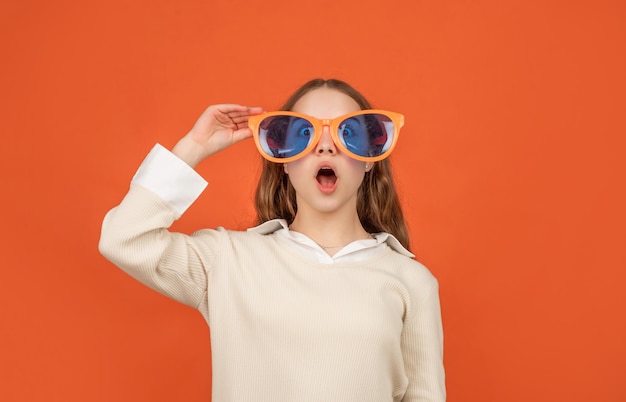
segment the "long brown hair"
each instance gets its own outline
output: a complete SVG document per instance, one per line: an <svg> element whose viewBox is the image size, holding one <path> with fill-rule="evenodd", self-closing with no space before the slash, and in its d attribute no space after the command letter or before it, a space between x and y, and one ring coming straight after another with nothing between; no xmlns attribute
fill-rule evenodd
<svg viewBox="0 0 626 402"><path fill-rule="evenodd" d="M357 212L362 226L368 233L387 232L395 236L405 248L409 249L409 235L395 187L389 158L375 163L372 169L366 173L357 195ZM295 217L297 211L296 194L281 164L273 163L263 159L262 170L255 194L255 204L259 224L272 219L281 218L291 223ZM279 110L290 111L301 97L315 89L323 87L333 89L343 93L355 100L362 110L373 108L364 96L347 83L337 79L330 79L326 80L318 78L306 83L294 92Z"/></svg>

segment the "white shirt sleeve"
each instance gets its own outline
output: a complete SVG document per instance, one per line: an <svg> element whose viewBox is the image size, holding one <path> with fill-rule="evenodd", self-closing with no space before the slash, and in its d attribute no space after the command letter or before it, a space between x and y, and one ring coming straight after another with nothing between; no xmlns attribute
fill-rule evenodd
<svg viewBox="0 0 626 402"><path fill-rule="evenodd" d="M178 213L180 217L199 196L204 190L208 183L191 167L160 144L156 144L143 161L132 180L132 183L139 185L155 193L174 208Z"/></svg>

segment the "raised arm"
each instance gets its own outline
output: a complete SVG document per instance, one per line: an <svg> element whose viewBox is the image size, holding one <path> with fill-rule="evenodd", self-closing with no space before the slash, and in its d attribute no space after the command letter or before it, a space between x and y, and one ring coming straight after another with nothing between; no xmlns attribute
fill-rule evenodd
<svg viewBox="0 0 626 402"><path fill-rule="evenodd" d="M108 259L130 275L151 288L190 306L197 307L204 298L207 284L207 271L210 267L212 256L218 248L220 234L216 230L213 236L205 236L201 244L193 237L167 230L195 200L205 188L206 182L192 169L207 157L251 135L247 125L248 115L260 113L262 109L230 104L209 106L202 114L190 132L180 140L171 152L157 144L148 155L133 178L130 189L120 204L107 213L103 222L99 247L100 252Z"/></svg>

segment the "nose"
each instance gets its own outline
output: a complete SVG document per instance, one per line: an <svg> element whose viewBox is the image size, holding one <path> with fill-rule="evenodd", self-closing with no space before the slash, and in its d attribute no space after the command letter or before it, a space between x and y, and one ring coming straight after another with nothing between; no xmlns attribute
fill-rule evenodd
<svg viewBox="0 0 626 402"><path fill-rule="evenodd" d="M327 153L333 155L337 153L337 150L334 143L331 135L329 126L324 125L321 137L317 145L316 149L316 153L321 155Z"/></svg>

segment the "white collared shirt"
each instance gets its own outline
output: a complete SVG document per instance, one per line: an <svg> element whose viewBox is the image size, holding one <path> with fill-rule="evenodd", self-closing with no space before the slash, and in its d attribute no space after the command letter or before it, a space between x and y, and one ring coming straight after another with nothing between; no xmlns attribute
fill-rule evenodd
<svg viewBox="0 0 626 402"><path fill-rule="evenodd" d="M131 181L155 193L172 206L177 212L179 216L185 212L204 190L208 183L192 168L160 144L156 144L147 156ZM354 241L344 247L332 256L310 238L304 234L290 230L287 222L283 219L274 219L248 230L258 233L276 236L288 246L320 263L331 264L338 262L353 262L367 259L389 246L399 253L414 258L413 254L406 250L394 236L386 232L373 234L373 238Z"/></svg>

